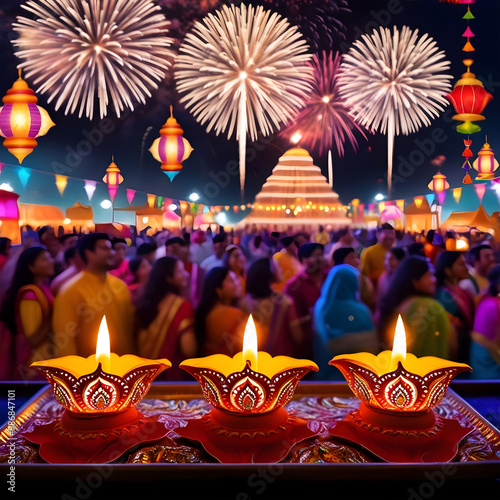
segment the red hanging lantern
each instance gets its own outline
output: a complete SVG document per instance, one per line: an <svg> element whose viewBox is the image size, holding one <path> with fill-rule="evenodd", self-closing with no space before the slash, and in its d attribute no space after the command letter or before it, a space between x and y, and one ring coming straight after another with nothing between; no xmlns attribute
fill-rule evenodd
<svg viewBox="0 0 500 500"><path fill-rule="evenodd" d="M4 106L0 108L0 135L5 137L3 144L8 150L12 154L16 157L21 165L25 157L30 154L37 145L36 138L45 135L51 127L55 125L45 109L35 104L38 100L34 92L21 77L21 70L19 70L19 77L3 98Z"/></svg>
<svg viewBox="0 0 500 500"><path fill-rule="evenodd" d="M489 92L485 90L482 82L475 78L475 74L470 71L470 67L473 61L467 58L464 63L467 67L467 72L462 74L462 78L457 81L452 92L448 93L446 97L452 104L457 114L452 117L455 120L464 122L457 127L458 132L464 134L471 134L481 131L480 127L472 122L477 121L481 121L485 119L481 114L488 103L493 97Z"/></svg>
<svg viewBox="0 0 500 500"><path fill-rule="evenodd" d="M190 144L186 139L182 137L183 130L176 120L173 116L173 108L170 106L171 115L163 126L160 131L160 137L155 140L149 150L155 159L162 163L161 168L164 173L168 176L171 181L182 169L182 162L188 158L193 150Z"/></svg>
<svg viewBox="0 0 500 500"><path fill-rule="evenodd" d="M110 197L112 202L116 197L117 193L119 184L123 182L123 178L120 173L120 170L114 162L114 158L112 158L112 162L107 168L105 176L103 177L103 181L107 184Z"/></svg>

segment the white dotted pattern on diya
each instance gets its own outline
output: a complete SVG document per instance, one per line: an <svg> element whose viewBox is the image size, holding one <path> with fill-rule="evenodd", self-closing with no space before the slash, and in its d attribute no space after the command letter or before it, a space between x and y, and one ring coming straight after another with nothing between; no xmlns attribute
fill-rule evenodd
<svg viewBox="0 0 500 500"><path fill-rule="evenodd" d="M98 379L89 383L83 393L83 401L87 407L93 410L104 410L113 407L118 399L118 391L116 387L99 376Z"/></svg>
<svg viewBox="0 0 500 500"><path fill-rule="evenodd" d="M444 396L446 392L448 385L448 378L446 374L438 379L432 384L430 388L430 392L428 398L428 405L431 407L435 406L440 403Z"/></svg>
<svg viewBox="0 0 500 500"><path fill-rule="evenodd" d="M135 381L130 395L126 402L122 405L124 406L126 405L135 406L139 402L140 402L147 391L152 381L151 374L146 373Z"/></svg>
<svg viewBox="0 0 500 500"><path fill-rule="evenodd" d="M372 394L366 382L360 377L355 373L353 373L353 391L360 400L368 404L372 398Z"/></svg>
<svg viewBox="0 0 500 500"><path fill-rule="evenodd" d="M294 394L295 389L298 382L297 377L296 378L285 383L285 385L280 389L279 394L276 399L275 407L282 406L288 403L292 398Z"/></svg>
<svg viewBox="0 0 500 500"><path fill-rule="evenodd" d="M385 391L385 398L388 404L397 408L411 408L417 400L418 392L414 384L404 376L399 376L397 379L387 384Z"/></svg>
<svg viewBox="0 0 500 500"><path fill-rule="evenodd" d="M201 385L204 396L207 401L214 406L222 405L219 392L215 384L208 378L204 376L199 376L201 377L197 377L198 381Z"/></svg>
<svg viewBox="0 0 500 500"><path fill-rule="evenodd" d="M262 386L257 382L249 377L246 377L234 385L231 391L230 397L230 401L233 406L244 411L256 410L262 407L266 401L266 392L263 386Z"/></svg>

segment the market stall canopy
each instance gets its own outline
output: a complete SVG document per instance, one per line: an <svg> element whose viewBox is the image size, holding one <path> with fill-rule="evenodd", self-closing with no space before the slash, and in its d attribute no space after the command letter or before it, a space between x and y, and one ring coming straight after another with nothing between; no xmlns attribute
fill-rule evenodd
<svg viewBox="0 0 500 500"><path fill-rule="evenodd" d="M58 226L63 224L65 217L60 208L55 206L47 205L30 204L20 203L19 206L19 218L23 225L26 224L36 228L36 227L48 225L53 226Z"/></svg>
<svg viewBox="0 0 500 500"><path fill-rule="evenodd" d="M83 220L87 221L89 220L93 220L93 210L91 206L86 206L80 203L81 202L76 202L73 206L66 209L66 218L68 218L72 221L78 221Z"/></svg>
<svg viewBox="0 0 500 500"><path fill-rule="evenodd" d="M476 228L482 231L490 231L497 228L497 222L495 218L488 215L483 205L481 204L476 211L464 212L452 212L448 218L442 223L441 228L447 230L454 230L458 232L462 232L467 231L472 228Z"/></svg>
<svg viewBox="0 0 500 500"><path fill-rule="evenodd" d="M404 213L406 217L405 228L407 231L418 232L437 228L437 217L435 212L433 212L426 198L423 196L414 200L406 209Z"/></svg>
<svg viewBox="0 0 500 500"><path fill-rule="evenodd" d="M151 207L147 204L143 206L115 207L114 211L131 212L135 212L137 216L151 216L156 215L163 216L164 210L160 208Z"/></svg>

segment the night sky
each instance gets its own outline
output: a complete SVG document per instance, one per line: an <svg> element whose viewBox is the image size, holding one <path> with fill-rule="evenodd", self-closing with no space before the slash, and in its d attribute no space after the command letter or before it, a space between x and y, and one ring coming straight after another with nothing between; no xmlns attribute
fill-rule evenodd
<svg viewBox="0 0 500 500"><path fill-rule="evenodd" d="M60 173L75 178L101 180L113 154L125 180L122 186L177 199L186 199L193 190L201 195L201 201L209 205L232 205L240 202L238 176L229 177L223 173L231 162L238 160L237 141L207 133L181 105L170 75L145 106L138 105L134 111L118 120L111 110L106 125L110 130L103 134L94 134L95 145L76 160L68 153L77 149L92 130L102 125L98 116L91 120L65 115L46 102L46 95L40 95L38 104L46 108L56 125L46 136L40 138L38 147L24 160L23 165L37 170ZM437 0L349 0L350 13L343 13L338 17L346 25L346 42L335 40L332 49L344 52L359 35L378 26L407 26L430 34L452 63L450 71L456 81L464 70L462 46L465 40L461 36L467 24L462 18L467 6L442 3ZM456 123L451 120L454 110L450 104L445 114L415 135L395 137L395 173L393 199L428 193L427 185L436 171L436 157L444 155L441 171L447 176L451 187L460 187L463 176L462 164L463 136L454 131ZM474 154L482 147L486 134L495 154L500 158L500 68L499 61L500 39L500 2L496 0L479 0L471 7L476 19L469 23L476 36L472 41L475 48L473 70L494 98L485 109L486 121L480 123L482 131L472 136ZM387 138L381 134L370 135L368 142L361 138L359 151L355 154L347 143L345 157L340 159L334 155L334 187L344 204L357 197L366 203L372 202L375 193L386 193ZM170 104L174 105L174 114L194 149L183 170L172 182L162 172L148 150L169 114ZM277 135L254 144L248 143L246 202L250 204L282 154L291 146L284 138ZM2 97L17 77L16 60L10 40L15 36L9 25L21 12L19 0L2 0L0 58L1 56L0 91ZM2 147L0 151L0 162L17 166L17 160ZM327 155L320 157L312 150L315 163L327 175ZM45 189L30 185L34 200L41 200L46 194ZM81 186L73 201L87 201ZM188 23L189 10L180 23ZM214 179L218 177L221 181L215 190ZM22 201L28 202L25 192ZM175 3L164 0L163 4Z"/></svg>

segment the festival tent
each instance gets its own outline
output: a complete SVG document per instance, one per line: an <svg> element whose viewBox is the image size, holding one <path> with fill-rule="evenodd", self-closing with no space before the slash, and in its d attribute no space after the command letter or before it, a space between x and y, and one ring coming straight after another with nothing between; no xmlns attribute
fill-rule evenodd
<svg viewBox="0 0 500 500"><path fill-rule="evenodd" d="M305 149L298 147L294 147L283 154L274 168L270 177L268 177L261 190L256 196L251 213L240 222L237 226L247 226L254 225L259 228L265 227L283 231L290 227L307 229L316 228L320 225L333 228L344 227L351 224L351 220L347 215L346 208L339 200L339 195L333 191L326 178L321 173L321 169L314 165L313 159Z"/></svg>
<svg viewBox="0 0 500 500"><path fill-rule="evenodd" d="M153 232L157 231L161 231L164 226L163 222L164 210L160 208L156 208L147 204L143 206L132 206L115 208L115 212L135 212L136 222L136 227L138 233L149 226Z"/></svg>
<svg viewBox="0 0 500 500"><path fill-rule="evenodd" d="M81 202L76 202L73 206L66 209L66 219L70 220L69 224L74 227L75 230L86 231L93 231L95 227L93 219L93 210L91 206L86 206L80 203Z"/></svg>
<svg viewBox="0 0 500 500"><path fill-rule="evenodd" d="M406 209L404 213L406 218L405 227L406 231L411 232L416 232L427 231L431 229L436 229L438 225L438 213L431 210L431 207L425 197L420 197L422 198L413 201Z"/></svg>
<svg viewBox="0 0 500 500"><path fill-rule="evenodd" d="M488 215L483 205L481 204L476 211L464 212L452 212L448 218L441 224L441 228L445 230L453 230L457 232L467 232L471 229L475 228L479 230L492 233L497 227L497 220Z"/></svg>
<svg viewBox="0 0 500 500"><path fill-rule="evenodd" d="M66 218L60 208L52 205L44 205L20 203L19 206L19 225L28 225L35 229L47 225L57 228L63 225Z"/></svg>

